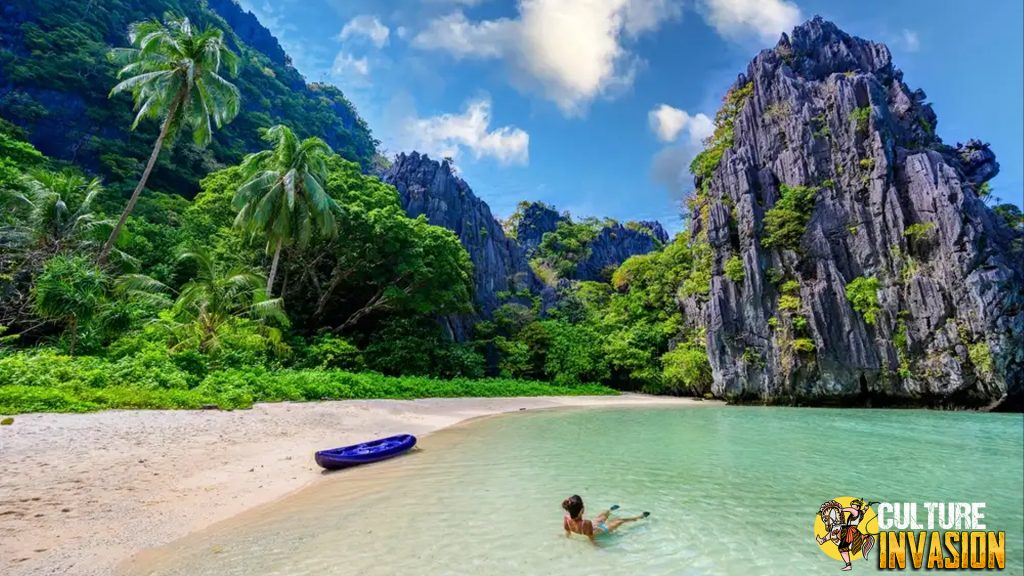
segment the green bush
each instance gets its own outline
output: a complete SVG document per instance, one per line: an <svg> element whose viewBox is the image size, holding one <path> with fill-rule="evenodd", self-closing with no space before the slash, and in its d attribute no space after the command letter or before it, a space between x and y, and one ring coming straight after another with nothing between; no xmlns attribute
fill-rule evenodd
<svg viewBox="0 0 1024 576"><path fill-rule="evenodd" d="M866 323L870 325L875 323L877 314L880 310L878 295L880 284L877 278L871 276L869 277L858 277L848 284L846 288L846 296L854 310L862 314Z"/></svg>
<svg viewBox="0 0 1024 576"><path fill-rule="evenodd" d="M1004 203L994 206L993 211L1003 219L1010 228L1020 231L1024 231L1024 214L1018 206L1008 203Z"/></svg>
<svg viewBox="0 0 1024 576"><path fill-rule="evenodd" d="M725 262L724 271L726 276L735 283L742 283L745 277L745 272L742 259L737 255L733 255Z"/></svg>
<svg viewBox="0 0 1024 576"><path fill-rule="evenodd" d="M856 122L856 130L861 133L865 133L867 131L871 114L871 107L860 107L854 109L851 113L851 118Z"/></svg>
<svg viewBox="0 0 1024 576"><path fill-rule="evenodd" d="M32 291L33 306L40 316L64 324L69 341L69 351L73 355L82 324L92 318L104 297L106 278L102 271L86 256L56 256L45 263L42 272L38 277Z"/></svg>
<svg viewBox="0 0 1024 576"><path fill-rule="evenodd" d="M986 342L982 341L974 344L968 347L968 355L977 372L984 375L992 374L993 370L993 362L990 348Z"/></svg>
<svg viewBox="0 0 1024 576"><path fill-rule="evenodd" d="M813 341L809 338L796 338L791 343L791 348L794 352L808 354L815 352L816 347Z"/></svg>
<svg viewBox="0 0 1024 576"><path fill-rule="evenodd" d="M214 371L198 382L154 351L135 357L126 357L113 362L93 357L72 357L44 351L37 353L19 352L0 358L0 415L30 412L79 412L118 408L175 409L197 409L206 406L216 406L225 409L244 408L258 402L391 398L408 399L431 397L493 397L559 395L615 395L613 389L593 384L556 385L537 381L509 379L474 379L464 378L440 379L418 376L393 377L372 373L353 373L335 370L269 370L259 367Z"/></svg>
<svg viewBox="0 0 1024 576"><path fill-rule="evenodd" d="M712 372L706 351L702 347L686 345L678 347L664 354L661 359L663 365L662 380L667 387L675 391L687 391L697 395L702 395L710 390L712 382Z"/></svg>
<svg viewBox="0 0 1024 576"><path fill-rule="evenodd" d="M720 163L725 151L732 146L734 137L734 125L736 117L744 107L746 101L753 92L753 82L748 82L742 86L731 90L725 95L722 106L716 114L714 121L715 130L705 142L707 147L695 157L690 166L690 171L697 179L702 181L702 188L706 189L709 180Z"/></svg>
<svg viewBox="0 0 1024 576"><path fill-rule="evenodd" d="M813 210L818 187L790 186L783 184L779 186L780 198L773 207L765 213L762 245L767 248L776 248L792 250L798 249Z"/></svg>
<svg viewBox="0 0 1024 576"><path fill-rule="evenodd" d="M602 350L602 339L598 333L586 325L573 325L557 321L544 321L543 325L550 337L550 346L547 352L545 371L557 384L574 385L589 382L600 382L606 380L609 376L607 360Z"/></svg>
<svg viewBox="0 0 1024 576"><path fill-rule="evenodd" d="M304 366L311 368L326 368L353 371L360 371L365 369L365 361L360 350L346 339L329 334L324 334L316 338L304 351Z"/></svg>
<svg viewBox="0 0 1024 576"><path fill-rule="evenodd" d="M903 231L903 236L914 242L919 242L929 240L936 226L933 222L928 222L926 223L916 223L909 226Z"/></svg>

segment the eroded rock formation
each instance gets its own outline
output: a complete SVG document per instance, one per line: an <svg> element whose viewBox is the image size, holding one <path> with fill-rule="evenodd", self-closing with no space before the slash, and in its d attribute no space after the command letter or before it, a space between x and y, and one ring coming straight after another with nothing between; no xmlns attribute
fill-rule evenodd
<svg viewBox="0 0 1024 576"><path fill-rule="evenodd" d="M735 82L732 93L744 99L732 121L733 139L709 177L698 177L690 241L710 243L713 275L708 296L692 296L681 302L694 329L704 328L716 395L739 399L803 403L904 403L966 406L1019 405L1024 385L1024 279L1021 233L1010 229L982 200L985 185L1000 169L987 145L974 140L953 149L935 136L936 116L922 91L908 88L885 46L848 35L819 17L783 36L775 48L762 51ZM802 215L799 208L769 216L786 194L811 193L811 204ZM743 278L736 282L724 273L725 263L734 257L742 260ZM802 225L796 244L786 245L780 227Z"/></svg>

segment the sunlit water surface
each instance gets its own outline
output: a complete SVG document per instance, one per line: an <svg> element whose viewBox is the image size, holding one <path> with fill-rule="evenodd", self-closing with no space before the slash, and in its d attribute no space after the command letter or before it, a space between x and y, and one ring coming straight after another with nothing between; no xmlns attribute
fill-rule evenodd
<svg viewBox="0 0 1024 576"><path fill-rule="evenodd" d="M823 501L846 494L881 501L986 501L988 529L1007 530L1007 574L1023 574L1024 452L1021 415L910 411L712 407L601 409L528 412L478 421L428 436L417 451L389 462L338 473L302 493L190 537L133 564L131 574L196 576L345 575L669 575L786 575L837 572L840 564L821 553L812 538L814 514ZM628 513L651 510L650 519L626 527L596 548L580 538L563 536L561 501L575 492L584 497L590 515L616 502ZM874 552L870 561L855 564L855 573L877 571Z"/></svg>

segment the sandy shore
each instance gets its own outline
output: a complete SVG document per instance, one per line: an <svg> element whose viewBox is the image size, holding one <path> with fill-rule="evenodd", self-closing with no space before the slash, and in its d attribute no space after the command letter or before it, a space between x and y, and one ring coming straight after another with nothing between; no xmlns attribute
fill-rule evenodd
<svg viewBox="0 0 1024 576"><path fill-rule="evenodd" d="M324 478L311 456L315 450L398 433L425 434L471 418L513 411L563 407L663 404L690 405L693 400L633 395L609 397L577 397L432 399L412 401L375 400L292 404L263 404L246 411L112 411L89 414L37 414L17 416L14 425L0 427L0 573L11 576L86 575L112 574L119 563L139 551L167 543L253 507L267 503Z"/></svg>

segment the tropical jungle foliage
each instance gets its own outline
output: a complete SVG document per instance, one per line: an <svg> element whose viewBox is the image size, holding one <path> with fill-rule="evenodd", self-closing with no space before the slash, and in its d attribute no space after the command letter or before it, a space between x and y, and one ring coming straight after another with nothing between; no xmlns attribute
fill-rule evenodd
<svg viewBox="0 0 1024 576"><path fill-rule="evenodd" d="M339 155L369 169L375 160L377 142L344 94L332 86L304 81L274 38L231 0L114 0L71 2L64 0L11 0L4 3L4 16L0 20L0 116L26 129L30 141L49 156L73 162L102 177L108 190L107 201L121 209L138 181L162 126L159 122L144 121L128 136L137 111L131 105L131 91L107 99L125 62L109 58L112 48L129 48L129 27L136 23L187 18L198 34L209 28L223 33L225 47L237 56L238 76L228 78L241 95L237 118L214 132L206 148L191 142L191 134L159 156L146 188L192 197L198 190L198 182L210 171L240 162L245 154L264 149L259 129L281 124L291 127L300 138L319 136ZM248 31L244 40L232 31L233 23Z"/></svg>
<svg viewBox="0 0 1024 576"><path fill-rule="evenodd" d="M0 413L46 410L80 411L116 407L243 407L257 401L339 398L612 393L612 388L704 395L712 380L702 332L686 332L676 298L690 290L706 293L712 271L707 251L680 236L657 252L631 258L602 282L572 281L573 271L603 223L597 220L569 221L542 239L534 261L556 273L559 299L542 307L539 297L513 293L491 318L476 325L468 342L454 342L440 318L473 312L473 273L468 255L452 232L406 215L396 189L365 173L376 151L370 134L338 91L306 86L273 46L256 50L243 43L207 5L153 0L104 3L91 12L46 0L22 6L20 22L4 21L0 65L13 83L0 105L0 141ZM42 87L80 99L85 111L64 134L83 141L76 149L47 131L49 120L37 98ZM212 74L198 82L167 62L204 59ZM49 79L27 64L26 45L38 67L53 76ZM148 179L143 161L149 153L156 166ZM195 49L172 57L160 51Z"/></svg>

